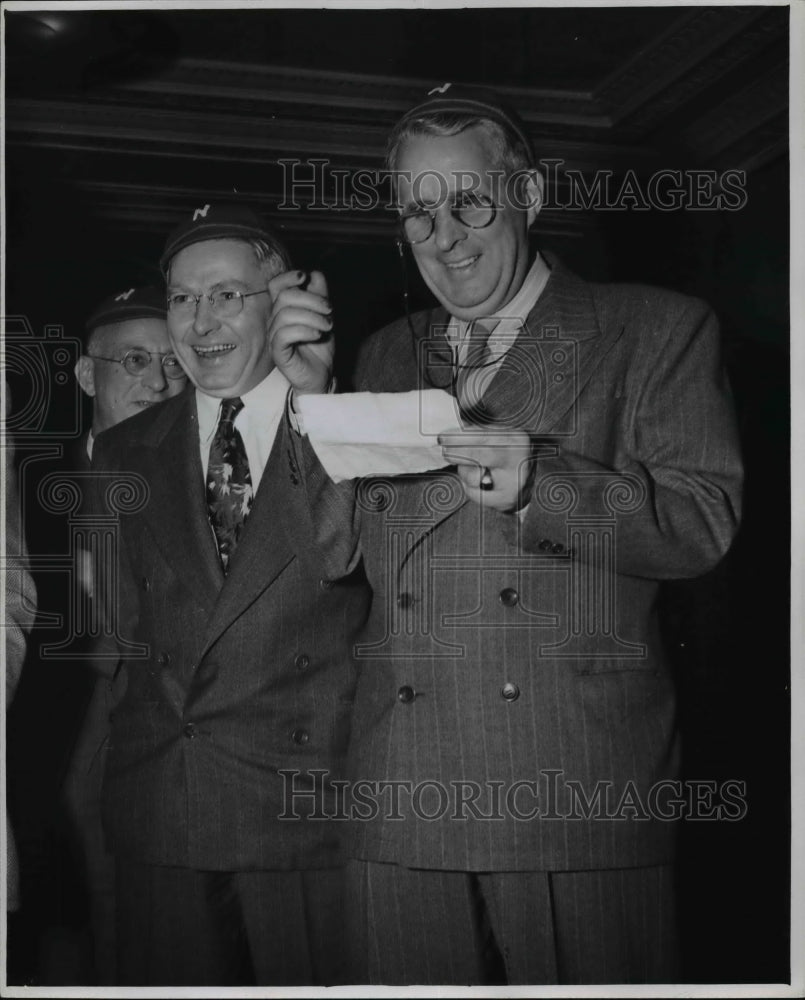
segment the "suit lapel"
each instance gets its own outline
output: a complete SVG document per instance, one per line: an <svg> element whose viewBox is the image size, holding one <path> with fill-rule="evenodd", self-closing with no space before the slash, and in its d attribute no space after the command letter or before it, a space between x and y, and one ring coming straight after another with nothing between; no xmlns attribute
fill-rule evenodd
<svg viewBox="0 0 805 1000"><path fill-rule="evenodd" d="M579 395L623 330L616 328L602 331L599 325L590 286L567 271L552 257L552 274L541 296L526 320L526 324L510 349L482 402L484 422L525 428L532 434L549 434L572 407Z"/></svg>
<svg viewBox="0 0 805 1000"><path fill-rule="evenodd" d="M157 447L146 449L144 460L152 466L145 473L151 488L151 500L145 509L144 515L156 539L161 553L177 575L197 597L202 607L212 609L223 580L223 575L214 539L210 529L205 501L194 390L190 387L181 397L179 405L171 408L164 421L154 427Z"/></svg>
<svg viewBox="0 0 805 1000"><path fill-rule="evenodd" d="M289 515L288 506L291 501L291 492L288 485L287 455L289 448L287 440L287 423L282 419L247 521L213 612L206 635L203 655L217 639L280 574L295 556L294 531L295 519Z"/></svg>

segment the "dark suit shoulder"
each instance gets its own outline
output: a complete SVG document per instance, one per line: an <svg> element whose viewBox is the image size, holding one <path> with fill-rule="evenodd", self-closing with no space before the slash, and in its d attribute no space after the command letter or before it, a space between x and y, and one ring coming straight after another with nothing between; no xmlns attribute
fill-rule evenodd
<svg viewBox="0 0 805 1000"><path fill-rule="evenodd" d="M121 450L141 445L148 446L156 446L165 434L176 421L194 412L192 386L185 391L174 397L149 407L142 412L126 419L103 432L95 439L93 451L93 465L104 458Z"/></svg>
<svg viewBox="0 0 805 1000"><path fill-rule="evenodd" d="M693 321L700 320L713 311L704 300L662 287L633 283L589 283L597 312L620 319L624 322L646 320L660 322L664 328L674 326L687 316Z"/></svg>
<svg viewBox="0 0 805 1000"><path fill-rule="evenodd" d="M391 322L365 339L359 350L358 369L370 359L374 363L386 357L390 357L402 350L410 353L411 347L411 333L405 318L401 317ZM423 322L429 311L424 311L415 314L414 318L417 323L416 330Z"/></svg>
<svg viewBox="0 0 805 1000"><path fill-rule="evenodd" d="M368 337L360 347L356 365L354 383L357 391L380 391L378 379L385 383L382 375L409 361L414 352L412 335L405 318L399 318ZM428 313L417 313L416 318L426 315Z"/></svg>

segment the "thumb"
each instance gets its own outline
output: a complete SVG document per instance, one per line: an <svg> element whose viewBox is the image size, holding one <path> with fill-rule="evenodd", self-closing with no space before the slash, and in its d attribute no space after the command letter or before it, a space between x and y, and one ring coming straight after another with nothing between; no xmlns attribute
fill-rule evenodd
<svg viewBox="0 0 805 1000"><path fill-rule="evenodd" d="M328 289L326 280L322 272L318 271L311 271L307 290L324 298L328 298Z"/></svg>

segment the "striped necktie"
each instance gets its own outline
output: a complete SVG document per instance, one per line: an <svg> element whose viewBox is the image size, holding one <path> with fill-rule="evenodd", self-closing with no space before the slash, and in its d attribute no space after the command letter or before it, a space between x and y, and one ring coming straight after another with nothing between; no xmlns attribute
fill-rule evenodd
<svg viewBox="0 0 805 1000"><path fill-rule="evenodd" d="M244 405L240 398L222 399L220 419L210 448L207 478L207 499L210 521L215 534L222 566L225 574L238 542L252 503L253 493L248 461L242 437L234 425L235 418Z"/></svg>
<svg viewBox="0 0 805 1000"><path fill-rule="evenodd" d="M464 421L470 423L483 423L484 410L481 401L496 371L495 364L491 361L488 340L497 322L488 320L482 321L477 320L472 322L466 334L466 350L463 361L458 362L455 380L455 391Z"/></svg>

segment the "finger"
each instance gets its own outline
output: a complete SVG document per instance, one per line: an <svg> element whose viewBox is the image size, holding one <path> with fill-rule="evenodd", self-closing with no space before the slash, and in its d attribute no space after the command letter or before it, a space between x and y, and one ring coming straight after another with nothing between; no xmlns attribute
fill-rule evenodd
<svg viewBox="0 0 805 1000"><path fill-rule="evenodd" d="M328 287L325 277L322 272L314 270L310 272L310 279L306 289L311 293L316 294L326 299L328 296Z"/></svg>
<svg viewBox="0 0 805 1000"><path fill-rule="evenodd" d="M459 450L450 450L443 447L442 453L446 462L459 468L475 468L480 467L483 463L473 455Z"/></svg>
<svg viewBox="0 0 805 1000"><path fill-rule="evenodd" d="M289 307L309 310L324 315L330 315L332 311L331 305L327 299L299 288L290 288L282 291L274 300L274 311L276 316L284 309Z"/></svg>
<svg viewBox="0 0 805 1000"><path fill-rule="evenodd" d="M311 328L307 325L285 327L282 332L273 338L271 346L273 353L290 354L299 349L306 346L326 348L332 345L332 339Z"/></svg>
<svg viewBox="0 0 805 1000"><path fill-rule="evenodd" d="M485 493L490 492L490 488L482 485L482 480L493 483L491 488L495 487L494 477L488 468L484 466L461 466L456 469L459 478L465 488L470 490L481 491Z"/></svg>
<svg viewBox="0 0 805 1000"><path fill-rule="evenodd" d="M482 447L486 446L497 439L497 437L486 432L465 432L467 431L455 432L451 431L442 433L437 436L437 442L444 447L459 447L463 448Z"/></svg>
<svg viewBox="0 0 805 1000"><path fill-rule="evenodd" d="M330 315L297 306L285 305L277 312L273 320L275 335L288 327L295 327L308 326L322 333L328 333L333 328L333 321Z"/></svg>
<svg viewBox="0 0 805 1000"><path fill-rule="evenodd" d="M280 293L289 288L301 285L306 278L305 272L300 270L284 271L268 280L268 288L271 295L272 299L276 299Z"/></svg>
<svg viewBox="0 0 805 1000"><path fill-rule="evenodd" d="M489 447L486 448L451 448L453 449L443 448L443 456L453 464L473 467L486 466L492 468L506 468L512 463L506 459L512 453Z"/></svg>

